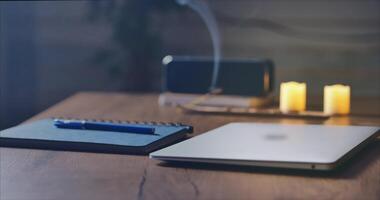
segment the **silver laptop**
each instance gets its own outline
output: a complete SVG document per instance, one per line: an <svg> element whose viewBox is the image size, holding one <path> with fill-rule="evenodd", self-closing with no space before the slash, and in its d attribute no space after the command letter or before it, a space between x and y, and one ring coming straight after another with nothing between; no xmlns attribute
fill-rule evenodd
<svg viewBox="0 0 380 200"><path fill-rule="evenodd" d="M379 135L380 127L358 126L307 125L290 125L274 124L252 123L231 123L179 143L154 152L150 154L150 158L166 161L178 161L227 164L238 165L273 167L304 169L327 170L333 169L351 156Z"/></svg>

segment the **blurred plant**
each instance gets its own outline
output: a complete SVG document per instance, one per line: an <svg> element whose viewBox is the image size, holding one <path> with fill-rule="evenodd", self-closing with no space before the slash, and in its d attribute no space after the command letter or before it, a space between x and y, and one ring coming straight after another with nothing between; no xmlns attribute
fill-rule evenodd
<svg viewBox="0 0 380 200"><path fill-rule="evenodd" d="M131 91L150 91L159 89L159 84L161 60L164 55L162 48L162 40L160 34L159 28L156 23L159 17L172 11L176 11L178 7L174 1L170 0L132 0L114 1L89 1L90 5L89 20L94 21L105 20L112 25L112 40L115 42L116 46L99 50L94 56L93 60L95 64L107 67L112 77L117 78L121 77L125 83L123 89Z"/></svg>

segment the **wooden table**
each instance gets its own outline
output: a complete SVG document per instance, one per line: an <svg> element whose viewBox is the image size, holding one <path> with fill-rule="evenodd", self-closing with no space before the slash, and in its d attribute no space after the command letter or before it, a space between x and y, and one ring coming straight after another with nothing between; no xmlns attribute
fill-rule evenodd
<svg viewBox="0 0 380 200"><path fill-rule="evenodd" d="M257 168L199 165L185 165L179 166L167 165L143 156L37 150L6 148L1 148L0 176L0 199L110 199L289 199L380 199L380 142L374 142L347 163L346 167L334 173L321 173ZM315 119L311 120L262 117L233 116L188 114L182 113L173 108L157 107L157 95L132 95L113 93L79 93L31 119L35 120L48 117L58 116L84 118L96 118L130 120L175 121L191 124L195 126L195 135L234 121L271 122L293 124L308 123L380 125L380 115L373 114L375 110L380 112L380 102L376 100L371 103L363 101L356 101L363 103L354 104L354 112L367 109L372 114L347 117L338 117L323 121Z"/></svg>

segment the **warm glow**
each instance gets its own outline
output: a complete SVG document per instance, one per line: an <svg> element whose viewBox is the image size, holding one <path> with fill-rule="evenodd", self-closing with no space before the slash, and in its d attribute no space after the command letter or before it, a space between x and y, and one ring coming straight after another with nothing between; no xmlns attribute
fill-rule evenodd
<svg viewBox="0 0 380 200"><path fill-rule="evenodd" d="M325 86L324 89L324 113L327 114L331 115L336 114L349 114L350 110L350 88L351 87L342 85L336 84L338 85Z"/></svg>
<svg viewBox="0 0 380 200"><path fill-rule="evenodd" d="M297 112L304 111L306 107L306 84L304 83L292 82L284 82L286 83L281 83L280 90L280 108L281 112L287 113L288 112Z"/></svg>

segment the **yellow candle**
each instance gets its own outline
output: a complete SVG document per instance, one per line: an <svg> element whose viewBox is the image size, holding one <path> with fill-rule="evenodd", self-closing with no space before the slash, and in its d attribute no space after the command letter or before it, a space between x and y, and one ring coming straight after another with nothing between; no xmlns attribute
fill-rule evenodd
<svg viewBox="0 0 380 200"><path fill-rule="evenodd" d="M342 115L347 114L350 112L350 88L351 87L338 84L337 85L325 86L324 89L324 113L329 115L338 114Z"/></svg>
<svg viewBox="0 0 380 200"><path fill-rule="evenodd" d="M285 113L292 112L297 112L304 111L306 107L306 84L304 83L292 82L284 82L286 83L281 83L280 88L280 111Z"/></svg>

